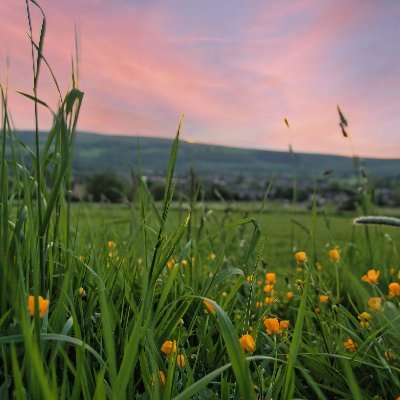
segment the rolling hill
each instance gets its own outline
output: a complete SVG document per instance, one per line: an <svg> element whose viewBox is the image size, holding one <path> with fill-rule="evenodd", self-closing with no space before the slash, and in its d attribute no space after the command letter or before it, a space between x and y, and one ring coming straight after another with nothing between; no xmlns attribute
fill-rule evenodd
<svg viewBox="0 0 400 400"><path fill-rule="evenodd" d="M310 178L318 176L327 170L332 170L332 175L342 178L354 175L353 159L347 157L332 155L297 153L237 148L204 144L190 143L183 141L180 144L176 168L178 175L186 175L192 165L198 175L204 178L218 178L231 179L237 177L266 178L275 172L278 177L291 177L295 167L299 178ZM74 151L73 170L75 176L88 176L98 172L112 170L122 175L128 175L132 169L137 170L138 160L138 143L139 141L144 174L165 176L172 140L148 137L116 136L78 132ZM366 158L359 161L372 177L376 178L400 176L400 159L380 159ZM21 131L16 134L24 143L34 149L34 132ZM43 132L41 138L42 143L46 137Z"/></svg>

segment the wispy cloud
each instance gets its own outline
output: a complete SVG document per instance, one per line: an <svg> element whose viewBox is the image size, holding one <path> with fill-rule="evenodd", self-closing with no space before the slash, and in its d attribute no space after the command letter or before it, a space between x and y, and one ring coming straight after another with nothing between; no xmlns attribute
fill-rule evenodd
<svg viewBox="0 0 400 400"><path fill-rule="evenodd" d="M332 153L349 154L349 144L341 137L335 105L341 105L350 123L350 129L357 151L364 155L395 157L400 144L399 125L400 58L396 49L400 34L397 22L400 16L400 3L388 2L384 8L372 1L330 1L304 0L293 2L187 1L177 0L142 2L91 0L64 3L43 0L41 4L47 13L48 25L45 52L65 92L74 45L74 23L79 26L81 54L81 87L86 92L79 129L109 133L172 136L180 113L186 112L184 135L197 141L251 147L286 149L290 139L296 150ZM6 53L11 57L10 88L30 92L32 86L29 44L24 2L4 0L0 4L0 65L5 63ZM10 97L16 127L27 128L32 126L32 114L29 101L13 93ZM44 73L41 83L40 96L56 103L57 95L49 75ZM282 120L286 115L291 121L290 133ZM34 19L36 36L40 26L36 13ZM50 123L44 119L43 126Z"/></svg>

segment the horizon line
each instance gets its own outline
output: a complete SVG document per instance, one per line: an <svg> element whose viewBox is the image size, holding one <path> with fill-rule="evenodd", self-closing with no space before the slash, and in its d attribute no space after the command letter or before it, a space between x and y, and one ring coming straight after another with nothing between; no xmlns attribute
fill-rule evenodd
<svg viewBox="0 0 400 400"><path fill-rule="evenodd" d="M188 138L180 137L180 141L190 145L198 145L220 147L244 150L280 153L290 153L289 150L265 148L260 148L240 146L221 144L217 144L199 141ZM156 139L160 140L173 141L175 136L171 137L156 136L150 135L145 135L126 133L117 133L115 134L103 132L99 132L84 130L77 130L77 134L84 134L120 138L133 138ZM384 157L376 156L372 157L370 156L356 155L351 156L335 153L313 152L306 152L302 151L300 152L292 151L293 154L340 157L347 159L351 159L355 158L365 160L400 161L400 157ZM26 133L30 132L34 133L34 130L30 129L19 129L14 131L17 133L26 132ZM38 134L47 134L46 130L40 130Z"/></svg>

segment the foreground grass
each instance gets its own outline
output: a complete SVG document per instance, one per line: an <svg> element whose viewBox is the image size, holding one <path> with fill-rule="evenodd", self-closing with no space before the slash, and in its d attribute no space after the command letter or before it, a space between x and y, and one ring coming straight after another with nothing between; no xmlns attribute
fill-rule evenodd
<svg viewBox="0 0 400 400"><path fill-rule="evenodd" d="M43 318L32 319L27 308L27 297L35 292L32 264L38 262L37 247L25 245L38 240L26 219L17 231L18 222L28 205L20 204L8 229L7 262L2 270L3 311L0 317L3 397L62 398L230 398L371 398L375 396L395 399L399 383L398 298L386 299L389 282L398 282L398 231L392 228L370 228L367 236L363 227L352 227L351 216L327 216L310 212L291 214L286 211L262 214L240 209L228 213L201 203L192 211L190 229L186 211L172 208L164 226L161 245L157 240L160 221L157 206L147 198L130 207L74 204L68 213L68 205L59 198L60 215L51 221L49 232L58 232L56 237L50 235L46 253L46 289L38 292L51 303ZM164 342L176 340L177 352L186 361L179 367L172 351L168 356L161 350ZM360 279L372 266L380 271L378 284L365 283ZM249 333L256 342L252 351L243 351L238 338ZM265 320L289 321L289 327L268 332ZM329 258L328 250L339 245L341 259L336 263ZM299 249L308 253L308 263L297 262L293 256ZM372 297L379 297L383 302L374 311L367 302ZM153 273L149 275L155 251L158 247ZM367 319L358 319L363 312L370 314ZM257 223L250 218L251 213L257 217ZM203 302L207 297L211 310Z"/></svg>
<svg viewBox="0 0 400 400"><path fill-rule="evenodd" d="M393 228L352 226L349 217L318 213L316 207L307 213L268 212L268 203L254 205L253 209L241 210L223 205L222 209L197 202L197 188L193 188L189 207L173 209L174 164L178 156L180 122L170 156L164 200L161 204L154 203L138 169L139 183L134 201L128 209L69 204L70 172L76 124L83 96L77 87L74 72L70 91L63 97L45 146L27 151L12 132L7 105L7 92L2 86L0 266L0 398L35 399L132 399L296 399L393 399L400 395L399 368L399 232ZM34 92L29 97L34 103L38 134L37 107L46 105L37 98L37 84L43 52L45 20L43 16L40 42L33 44ZM360 212L368 212L368 190L365 184ZM6 158L6 146L11 147L11 158ZM31 169L26 166L26 154L30 156Z"/></svg>

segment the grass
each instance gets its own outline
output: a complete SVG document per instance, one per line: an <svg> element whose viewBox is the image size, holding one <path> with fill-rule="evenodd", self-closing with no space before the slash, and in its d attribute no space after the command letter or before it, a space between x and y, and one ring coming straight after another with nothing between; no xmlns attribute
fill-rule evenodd
<svg viewBox="0 0 400 400"><path fill-rule="evenodd" d="M26 146L17 139L10 125L6 85L1 87L2 106L0 266L0 399L35 399L277 399L305 398L310 399L393 399L400 395L399 284L399 231L394 227L352 225L353 214L333 215L329 210L293 211L268 202L248 204L209 204L199 201L197 188L193 184L190 205L181 206L171 202L174 186L174 171L179 152L180 121L170 155L164 201L160 204L153 201L142 178L139 155L139 184L129 207L69 203L71 165L76 127L83 94L77 87L74 70L70 92L63 97L44 148L30 149L32 170L26 167L22 149ZM33 43L33 67L35 87L43 58L44 33L38 45ZM360 215L372 211L366 182L362 182L364 200L360 206ZM249 333L254 341L254 348L244 352L238 339ZM372 268L380 271L378 283L360 279ZM338 247L341 259L331 260L327 250ZM306 251L309 260L297 262L294 255L299 251ZM31 95L33 112L45 102ZM265 320L278 326L276 333L267 332ZM6 157L6 145L14 150ZM26 5L36 7L36 2L30 0ZM169 355L164 349L170 340ZM289 327L281 325L281 321L289 321Z"/></svg>

